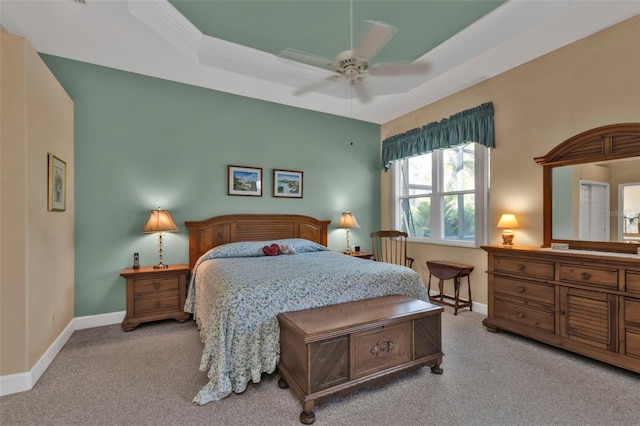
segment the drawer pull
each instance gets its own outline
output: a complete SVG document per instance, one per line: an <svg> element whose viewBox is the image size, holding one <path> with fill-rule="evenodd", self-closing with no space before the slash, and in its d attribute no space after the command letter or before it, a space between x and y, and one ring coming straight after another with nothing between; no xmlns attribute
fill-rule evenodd
<svg viewBox="0 0 640 426"><path fill-rule="evenodd" d="M518 264L517 266L517 270L519 271L523 271L525 269L525 265L523 264Z"/></svg>
<svg viewBox="0 0 640 426"><path fill-rule="evenodd" d="M373 356L381 357L388 356L395 345L392 341L386 339L384 340L378 341L374 347L372 347L370 351Z"/></svg>
<svg viewBox="0 0 640 426"><path fill-rule="evenodd" d="M580 274L580 278L584 280L588 280L591 276L589 273L585 272L584 272Z"/></svg>
<svg viewBox="0 0 640 426"><path fill-rule="evenodd" d="M154 308L160 308L161 304L159 301L156 301L154 306L156 307Z"/></svg>
<svg viewBox="0 0 640 426"><path fill-rule="evenodd" d="M154 288L156 289L160 289L161 285L160 282L154 282Z"/></svg>
<svg viewBox="0 0 640 426"><path fill-rule="evenodd" d="M519 287L518 287L516 291L519 293L524 293L525 289L525 288L521 286Z"/></svg>
<svg viewBox="0 0 640 426"><path fill-rule="evenodd" d="M522 312L518 312L517 315L518 318L524 318L525 314Z"/></svg>

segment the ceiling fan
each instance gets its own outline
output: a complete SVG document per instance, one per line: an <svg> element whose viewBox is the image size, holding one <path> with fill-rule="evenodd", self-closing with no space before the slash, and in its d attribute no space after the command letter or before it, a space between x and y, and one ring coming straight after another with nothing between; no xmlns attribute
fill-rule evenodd
<svg viewBox="0 0 640 426"><path fill-rule="evenodd" d="M298 50L289 48L280 52L279 56L288 59L327 69L333 71L335 74L297 89L292 93L299 95L319 89L335 82L346 81L351 85L355 94L362 103L366 103L372 100L372 92L367 83L367 79L381 77L391 77L411 75L426 73L430 68L428 64L423 62L405 63L385 63L371 64L371 61L376 55L398 31L395 27L380 21L365 20L366 30L358 45L354 48L339 53L334 60L325 58Z"/></svg>

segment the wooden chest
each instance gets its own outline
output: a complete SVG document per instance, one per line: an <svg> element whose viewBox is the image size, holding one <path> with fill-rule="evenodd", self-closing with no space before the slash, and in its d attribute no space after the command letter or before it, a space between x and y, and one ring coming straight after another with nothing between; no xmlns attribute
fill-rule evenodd
<svg viewBox="0 0 640 426"><path fill-rule="evenodd" d="M290 387L301 401L303 409L299 420L305 424L311 424L316 420L312 408L333 396L342 396L360 388L381 384L408 370L430 365L433 373L442 374L441 314L444 308L426 302L398 295L382 297L281 314L279 315L281 352L278 366L282 377L278 385L283 388Z"/></svg>

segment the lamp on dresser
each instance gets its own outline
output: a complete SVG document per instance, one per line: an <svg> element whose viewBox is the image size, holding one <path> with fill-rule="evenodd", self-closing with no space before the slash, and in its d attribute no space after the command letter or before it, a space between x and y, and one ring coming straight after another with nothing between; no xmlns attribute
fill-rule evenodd
<svg viewBox="0 0 640 426"><path fill-rule="evenodd" d="M346 228L346 239L347 249L346 253L351 255L351 249L349 237L350 237L350 228L360 228L360 227L354 215L349 211L345 211L347 212L343 212L340 220L337 226L339 228Z"/></svg>
<svg viewBox="0 0 640 426"><path fill-rule="evenodd" d="M514 214L503 214L498 222L497 227L503 229L502 235L503 245L512 245L513 243L514 234L512 230L519 227L518 222Z"/></svg>
<svg viewBox="0 0 640 426"><path fill-rule="evenodd" d="M141 232L146 233L158 233L158 243L159 247L158 251L159 257L159 263L154 266L154 269L165 269L169 266L163 263L163 232L176 232L179 230L168 211L164 210L159 207L157 210L152 210L147 223Z"/></svg>

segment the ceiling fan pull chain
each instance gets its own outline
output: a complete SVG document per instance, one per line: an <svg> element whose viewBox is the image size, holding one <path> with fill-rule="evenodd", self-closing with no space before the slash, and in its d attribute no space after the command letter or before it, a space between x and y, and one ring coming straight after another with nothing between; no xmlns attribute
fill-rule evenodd
<svg viewBox="0 0 640 426"><path fill-rule="evenodd" d="M350 0L350 50L353 50L353 0Z"/></svg>

